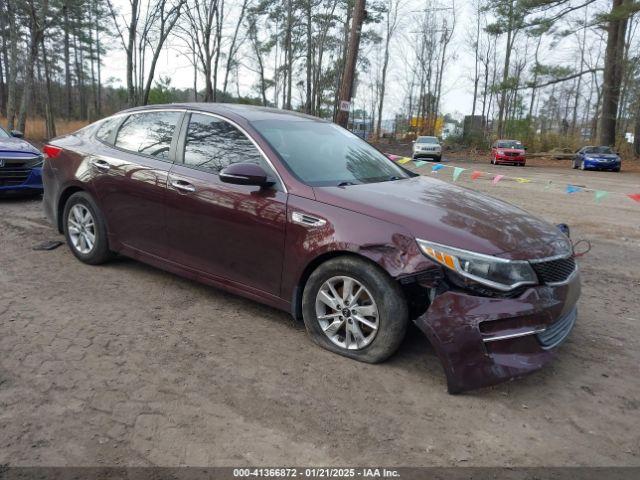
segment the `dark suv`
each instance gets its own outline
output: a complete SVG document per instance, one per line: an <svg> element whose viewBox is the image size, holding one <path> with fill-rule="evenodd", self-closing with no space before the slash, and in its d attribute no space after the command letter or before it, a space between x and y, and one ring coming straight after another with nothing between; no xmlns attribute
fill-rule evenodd
<svg viewBox="0 0 640 480"><path fill-rule="evenodd" d="M65 236L74 255L83 262L98 265L118 253L290 312L303 320L312 339L324 348L364 362L380 362L399 347L409 321L415 322L431 341L443 364L451 393L491 384L541 368L574 326L580 283L570 241L557 228L499 200L405 170L359 138L337 125L301 114L251 106L212 104L182 104L129 109L70 135L55 139L44 148L45 209L50 219Z"/></svg>

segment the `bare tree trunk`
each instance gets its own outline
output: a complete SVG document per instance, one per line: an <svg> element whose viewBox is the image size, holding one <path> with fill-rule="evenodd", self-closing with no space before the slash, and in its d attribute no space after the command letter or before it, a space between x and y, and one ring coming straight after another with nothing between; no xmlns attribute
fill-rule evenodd
<svg viewBox="0 0 640 480"><path fill-rule="evenodd" d="M17 79L18 63L17 56L18 30L13 2L6 2L7 14L7 22L9 30L9 62L7 66L7 128L11 130L15 129L15 122L17 111Z"/></svg>
<svg viewBox="0 0 640 480"><path fill-rule="evenodd" d="M306 35L307 39L306 52L306 90L305 105L304 109L306 113L311 114L312 112L312 66L313 50L312 27L312 0L306 0L305 10L306 14Z"/></svg>
<svg viewBox="0 0 640 480"><path fill-rule="evenodd" d="M217 88L218 68L220 56L221 48L222 31L224 16L224 0L219 0L218 13L216 17L216 40L215 59L213 69L213 73L212 98L214 102L217 100Z"/></svg>
<svg viewBox="0 0 640 480"><path fill-rule="evenodd" d="M94 1L94 8L95 14L94 18L95 22L95 37L96 47L97 69L97 108L96 113L99 118L101 116L102 98L101 68L101 51L100 35L99 24L100 20L98 17L97 3Z"/></svg>
<svg viewBox="0 0 640 480"><path fill-rule="evenodd" d="M353 17L349 41L347 57L344 67L344 72L338 98L338 101L345 101L350 102L352 96L355 73L355 69L358 55L360 40L362 26L365 14L365 0L355 0L353 11ZM348 123L349 111L340 109L335 116L335 122L346 128Z"/></svg>
<svg viewBox="0 0 640 480"><path fill-rule="evenodd" d="M68 0L66 0L63 5L62 9L63 13L64 47L63 46L64 56L65 82L65 116L67 119L71 119L72 109L72 94L71 75L70 66L71 62L70 57L70 48L69 31L70 27L69 18L69 5Z"/></svg>
<svg viewBox="0 0 640 480"><path fill-rule="evenodd" d="M602 110L600 118L599 137L601 145L615 145L616 139L616 124L622 77L624 45L626 30L628 22L628 15L621 18L609 18L607 28L607 41L605 53L605 61L603 77L602 98ZM622 6L631 0L612 0L611 16L617 14Z"/></svg>
<svg viewBox="0 0 640 480"><path fill-rule="evenodd" d="M640 96L636 99L635 114L634 138L633 148L635 156L640 156Z"/></svg>
<svg viewBox="0 0 640 480"><path fill-rule="evenodd" d="M229 49L226 64L225 73L223 85L223 93L227 92L229 73L233 69L235 61L235 56L237 52L237 41L241 25L244 20L245 13L248 1L249 0L243 0L240 13L238 18L232 39Z"/></svg>
<svg viewBox="0 0 640 480"><path fill-rule="evenodd" d="M152 84L155 74L156 65L164 44L180 16L180 12L185 0L181 0L178 4L173 6L169 11L165 11L166 2L162 2L159 6L160 24L158 34L158 41L152 48L153 53L151 62L144 86L141 105L147 105Z"/></svg>
<svg viewBox="0 0 640 480"><path fill-rule="evenodd" d="M24 132L26 127L26 120L33 94L32 89L34 81L34 66L37 62L38 58L38 47L41 41L41 38L44 33L44 22L48 8L48 0L44 0L40 5L42 12L42 20L36 6L33 2L28 2L29 16L29 30L30 34L29 51L23 89L23 93L18 118L18 129Z"/></svg>
<svg viewBox="0 0 640 480"><path fill-rule="evenodd" d="M45 80L45 110L46 130L47 140L57 136L55 122L53 112L52 98L51 83L49 62L48 62L44 39L44 34L40 38Z"/></svg>
<svg viewBox="0 0 640 480"><path fill-rule="evenodd" d="M506 95L507 95L506 86L509 76L512 40L514 34L512 24L513 26L513 18L514 0L511 0L509 4L508 16L507 37L504 65L499 104L497 133L498 137L503 137L505 107Z"/></svg>

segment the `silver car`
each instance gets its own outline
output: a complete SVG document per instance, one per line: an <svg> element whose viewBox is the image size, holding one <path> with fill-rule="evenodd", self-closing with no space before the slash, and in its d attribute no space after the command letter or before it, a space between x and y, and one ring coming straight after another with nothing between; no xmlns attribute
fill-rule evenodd
<svg viewBox="0 0 640 480"><path fill-rule="evenodd" d="M430 158L436 161L440 161L442 157L442 148L437 138L433 136L419 136L413 143L412 159L423 158Z"/></svg>

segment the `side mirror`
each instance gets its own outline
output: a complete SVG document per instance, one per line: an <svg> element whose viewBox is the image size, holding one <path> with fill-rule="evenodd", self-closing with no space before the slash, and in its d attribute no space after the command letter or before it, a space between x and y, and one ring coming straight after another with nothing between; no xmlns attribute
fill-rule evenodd
<svg viewBox="0 0 640 480"><path fill-rule="evenodd" d="M414 140L412 140L411 143L414 144L417 142Z"/></svg>
<svg viewBox="0 0 640 480"><path fill-rule="evenodd" d="M528 149L528 147L524 146L523 145L523 150L527 151Z"/></svg>
<svg viewBox="0 0 640 480"><path fill-rule="evenodd" d="M12 136L16 138L23 138L24 135L23 132L16 130L12 130L11 133Z"/></svg>
<svg viewBox="0 0 640 480"><path fill-rule="evenodd" d="M267 174L263 168L255 163L242 162L238 163L232 164L222 169L219 173L219 177L222 182L240 185L247 185L264 187L273 185L275 182L267 178Z"/></svg>

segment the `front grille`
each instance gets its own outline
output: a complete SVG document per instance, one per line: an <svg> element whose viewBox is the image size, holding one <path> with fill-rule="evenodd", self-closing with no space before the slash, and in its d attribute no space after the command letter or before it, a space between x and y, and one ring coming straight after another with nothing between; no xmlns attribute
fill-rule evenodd
<svg viewBox="0 0 640 480"><path fill-rule="evenodd" d="M541 283L545 284L554 283L558 283L566 281L575 270L576 266L575 260L572 256L567 258L540 262L532 262L531 264L537 275Z"/></svg>
<svg viewBox="0 0 640 480"><path fill-rule="evenodd" d="M25 182L27 179L31 170L32 169L5 168L0 168L0 186L10 186L19 185Z"/></svg>
<svg viewBox="0 0 640 480"><path fill-rule="evenodd" d="M505 155L508 156L516 157L520 155L519 153L515 152L505 152Z"/></svg>
<svg viewBox="0 0 640 480"><path fill-rule="evenodd" d="M559 345L567 338L575 323L577 316L577 309L575 306L569 313L562 317L543 331L537 334L538 340L544 349L550 349Z"/></svg>

